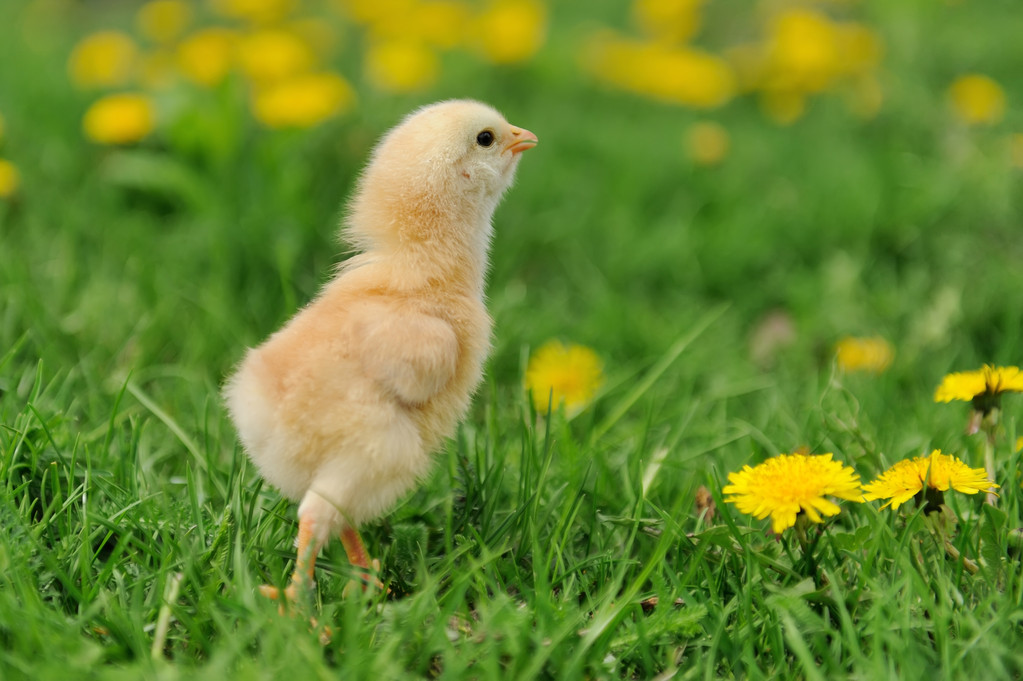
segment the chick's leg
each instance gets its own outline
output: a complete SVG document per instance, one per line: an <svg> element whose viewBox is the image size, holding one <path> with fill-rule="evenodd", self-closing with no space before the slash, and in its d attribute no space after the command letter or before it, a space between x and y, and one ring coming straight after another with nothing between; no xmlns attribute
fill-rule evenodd
<svg viewBox="0 0 1023 681"><path fill-rule="evenodd" d="M347 526L341 531L341 539L352 567L360 568L366 572L359 575L361 582L354 580L346 586L345 593L357 585L365 589L369 584L379 588L383 588L382 582L372 576L372 573L379 573L380 565L379 560L370 560L361 536L355 527Z"/></svg>
<svg viewBox="0 0 1023 681"><path fill-rule="evenodd" d="M286 601L307 600L314 583L314 568L317 555L332 531L340 523L340 515L334 506L314 492L307 492L299 508L299 528L296 543L296 556L295 571L288 587L283 591ZM278 600L281 596L280 590L272 586L265 585L260 587L260 593L274 600Z"/></svg>
<svg viewBox="0 0 1023 681"><path fill-rule="evenodd" d="M356 528L352 527L346 527L341 533L341 540L343 544L350 562L353 566L368 569L371 567L367 551L360 534Z"/></svg>
<svg viewBox="0 0 1023 681"><path fill-rule="evenodd" d="M310 515L300 516L298 534L296 542L297 553L296 557L295 570L289 585L284 591L284 595L287 601L294 602L298 597L300 592L304 592L311 588L313 583L315 560L321 546L314 540L313 525L315 521ZM273 600L278 600L281 595L281 590L274 586L262 585L259 590L261 594Z"/></svg>

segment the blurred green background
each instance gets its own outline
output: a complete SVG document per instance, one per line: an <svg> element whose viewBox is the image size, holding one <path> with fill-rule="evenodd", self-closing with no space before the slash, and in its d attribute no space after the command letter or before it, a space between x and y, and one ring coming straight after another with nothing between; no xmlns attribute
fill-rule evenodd
<svg viewBox="0 0 1023 681"><path fill-rule="evenodd" d="M499 326L494 369L504 383L518 372L520 348L557 335L588 344L616 362L656 355L708 304L729 301L737 354L770 312L794 330L795 353L826 364L834 341L845 335L883 335L896 345L902 366L936 353L945 362L1011 361L1021 326L1018 219L1022 145L1013 76L1023 57L1017 36L1021 20L1007 2L741 2L729 0L589 3L237 0L138 3L38 0L4 3L0 113L5 120L1 155L14 166L19 185L3 203L5 337L12 342L28 327L57 326L41 354L67 350L120 371L172 360L219 377L237 357L239 341L254 342L314 293L342 252L334 237L345 196L375 139L411 108L436 99L467 96L487 100L539 135L544 146L521 167L519 183L498 214L490 298Z"/></svg>

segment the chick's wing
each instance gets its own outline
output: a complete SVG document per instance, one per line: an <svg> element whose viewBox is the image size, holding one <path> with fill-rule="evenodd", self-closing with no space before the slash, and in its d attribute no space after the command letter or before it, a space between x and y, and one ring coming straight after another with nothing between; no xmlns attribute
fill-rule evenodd
<svg viewBox="0 0 1023 681"><path fill-rule="evenodd" d="M441 392L455 374L459 351L458 339L451 325L439 318L416 312L386 314L377 318L363 328L361 355L364 367L368 374L401 402L414 405L422 403Z"/></svg>

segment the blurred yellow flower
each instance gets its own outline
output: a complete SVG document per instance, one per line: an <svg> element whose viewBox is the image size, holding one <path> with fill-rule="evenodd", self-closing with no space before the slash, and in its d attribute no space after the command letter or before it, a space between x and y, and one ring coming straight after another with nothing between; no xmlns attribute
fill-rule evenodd
<svg viewBox="0 0 1023 681"><path fill-rule="evenodd" d="M729 64L717 56L684 47L675 47L620 38L611 33L595 37L584 56L586 67L600 79L627 90L679 105L697 108L713 108L724 104L733 96L735 89L735 76Z"/></svg>
<svg viewBox="0 0 1023 681"><path fill-rule="evenodd" d="M1002 392L1023 392L1023 374L1017 366L997 367L986 365L982 369L974 371L958 372L946 375L936 390L934 398L935 402L949 402L954 400L973 401L979 398L997 398Z"/></svg>
<svg viewBox="0 0 1023 681"><path fill-rule="evenodd" d="M222 28L206 28L192 33L179 44L176 50L177 67L190 80L204 86L213 86L223 81L233 67L235 46L238 38L236 32Z"/></svg>
<svg viewBox="0 0 1023 681"><path fill-rule="evenodd" d="M504 64L525 61L534 55L542 45L545 39L547 19L545 6L535 0L495 0L475 20L472 32L477 38L477 46L485 58L495 63Z"/></svg>
<svg viewBox="0 0 1023 681"><path fill-rule="evenodd" d="M423 43L432 47L448 50L461 45L469 33L469 26L473 16L467 3L455 0L374 0L370 2L359 0L344 0L344 9L354 21L367 27L371 42L384 43L390 42Z"/></svg>
<svg viewBox="0 0 1023 681"><path fill-rule="evenodd" d="M863 371L874 373L881 373L889 367L893 359L894 351L890 343L882 337L847 337L842 339L836 344L835 353L838 366L844 372Z"/></svg>
<svg viewBox="0 0 1023 681"><path fill-rule="evenodd" d="M138 52L135 42L128 35L115 31L102 31L86 37L76 45L71 54L68 65L70 76L74 85L81 89L117 87L127 84L133 76Z"/></svg>
<svg viewBox="0 0 1023 681"><path fill-rule="evenodd" d="M771 517L773 532L779 533L795 524L797 516L802 513L815 523L823 522L822 515L833 516L840 512L839 506L825 497L830 496L852 501L863 501L859 475L850 467L833 460L833 454L809 455L795 453L778 455L754 467L747 465L740 471L728 474L729 485L723 487L722 492L728 495L726 502L735 504L740 511L760 519Z"/></svg>
<svg viewBox="0 0 1023 681"><path fill-rule="evenodd" d="M106 96L93 103L86 112L83 121L83 129L88 138L96 143L113 145L137 142L151 133L155 126L155 113L153 103L149 97L139 94L124 93Z"/></svg>
<svg viewBox="0 0 1023 681"><path fill-rule="evenodd" d="M783 125L791 124L803 116L806 109L807 95L833 89L843 83L848 83L846 94L849 108L858 115L868 118L876 114L882 102L881 89L874 72L881 59L882 45L876 33L864 25L852 22L836 22L820 12L803 8L792 8L772 16L766 41L763 45L744 45L729 51L729 57L739 71L744 88L761 90L759 107L771 120Z"/></svg>
<svg viewBox="0 0 1023 681"><path fill-rule="evenodd" d="M393 92L408 92L422 89L432 84L437 78L440 67L438 56L430 48L414 42L394 41L377 42L370 46L365 56L365 67L368 80L378 89Z"/></svg>
<svg viewBox="0 0 1023 681"><path fill-rule="evenodd" d="M989 77L978 74L969 74L956 79L949 88L948 95L954 113L966 124L993 124L1002 120L1006 107L1006 100L1004 92L1000 85Z"/></svg>
<svg viewBox="0 0 1023 681"><path fill-rule="evenodd" d="M849 75L860 75L869 73L876 69L880 63L883 50L881 40L873 30L861 24L850 22L836 25L838 45L839 49L841 70Z"/></svg>
<svg viewBox="0 0 1023 681"><path fill-rule="evenodd" d="M967 494L973 494L999 487L988 479L986 471L982 468L971 468L956 457L944 454L937 448L928 456L922 456L901 461L890 468L876 479L864 486L865 500L889 499L881 508L890 507L894 510L917 495L930 489L941 493L952 489Z"/></svg>
<svg viewBox="0 0 1023 681"><path fill-rule="evenodd" d="M1020 436L1016 441L1015 450L1018 452L1023 451L1023 436Z"/></svg>
<svg viewBox="0 0 1023 681"><path fill-rule="evenodd" d="M136 13L136 24L141 34L154 42L162 44L170 43L178 39L192 20L192 6L183 0L152 0L142 6Z"/></svg>
<svg viewBox="0 0 1023 681"><path fill-rule="evenodd" d="M701 11L704 0L634 0L632 7L634 17L641 29L648 35L659 40L671 42L684 42L696 34L701 25L702 16Z"/></svg>
<svg viewBox="0 0 1023 681"><path fill-rule="evenodd" d="M836 24L822 14L807 9L790 9L772 18L768 43L768 58L770 62L770 71L766 85L770 90L812 92L822 91L829 86L842 67L839 42L839 32Z"/></svg>
<svg viewBox="0 0 1023 681"><path fill-rule="evenodd" d="M4 159L0 159L0 198L6 199L11 197L18 191L20 184L20 175L16 167L11 162Z"/></svg>
<svg viewBox="0 0 1023 681"><path fill-rule="evenodd" d="M590 348L579 345L567 345L555 340L543 344L530 358L525 375L525 387L530 393L535 408L540 412L547 412L549 402L553 411L563 404L569 416L583 409L592 401L603 382L603 367L599 356Z"/></svg>
<svg viewBox="0 0 1023 681"><path fill-rule="evenodd" d="M730 144L730 138L727 130L721 124L710 121L701 121L690 126L686 136L687 147L691 159L699 165L709 166L718 164L728 155Z"/></svg>
<svg viewBox="0 0 1023 681"><path fill-rule="evenodd" d="M253 113L257 120L268 127L275 128L295 127L302 128L312 127L332 117L348 111L355 100L354 90L344 78L334 73L315 73L302 75L276 83L256 92L253 99Z"/></svg>
<svg viewBox="0 0 1023 681"><path fill-rule="evenodd" d="M223 16L258 24L268 24L280 21L292 11L296 4L297 0L211 0L214 9Z"/></svg>
<svg viewBox="0 0 1023 681"><path fill-rule="evenodd" d="M451 49L461 44L465 38L471 17L469 9L464 3L441 0L436 0L431 2L422 2L417 5L414 12L414 19L418 35L426 42L441 49Z"/></svg>
<svg viewBox="0 0 1023 681"><path fill-rule="evenodd" d="M238 43L237 54L241 71L254 82L262 83L291 77L311 70L316 63L315 55L309 46L292 32L279 29L263 29L242 36Z"/></svg>
<svg viewBox="0 0 1023 681"><path fill-rule="evenodd" d="M851 111L864 118L874 117L882 104L882 92L875 73L883 54L883 45L878 33L862 23L834 20L822 7L828 0L771 0L760 3L765 11L756 13L766 18L756 40L728 45L720 55L702 52L686 42L701 29L706 0L631 0L633 17L647 38L643 40L626 40L609 31L594 36L583 55L584 66L600 79L622 89L688 107L709 108L722 105L739 93L758 93L760 109L775 122L786 125L798 120L806 111L809 95L842 88Z"/></svg>
<svg viewBox="0 0 1023 681"><path fill-rule="evenodd" d="M400 20L411 13L420 0L333 0L333 5L342 13L357 23L365 25L387 24L388 18Z"/></svg>

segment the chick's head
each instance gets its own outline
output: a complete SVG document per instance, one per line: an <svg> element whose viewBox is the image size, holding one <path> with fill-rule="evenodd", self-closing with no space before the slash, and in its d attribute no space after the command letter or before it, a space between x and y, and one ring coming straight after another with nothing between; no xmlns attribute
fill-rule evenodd
<svg viewBox="0 0 1023 681"><path fill-rule="evenodd" d="M348 237L363 249L396 247L403 243L442 238L449 241L462 236L478 241L480 236L489 237L490 219L503 193L512 184L521 153L538 143L536 136L527 130L509 124L500 113L489 106L472 100L450 100L427 106L412 113L379 142L360 180L348 215Z"/></svg>

